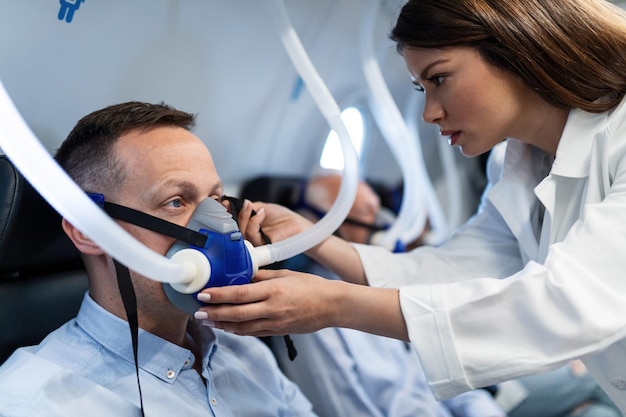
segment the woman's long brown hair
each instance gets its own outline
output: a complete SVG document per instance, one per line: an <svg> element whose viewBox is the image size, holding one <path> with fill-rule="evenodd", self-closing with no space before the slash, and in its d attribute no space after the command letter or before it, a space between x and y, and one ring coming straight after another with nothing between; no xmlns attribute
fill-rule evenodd
<svg viewBox="0 0 626 417"><path fill-rule="evenodd" d="M512 72L521 78L545 100L553 105L564 108L577 108L591 112L602 112L619 105L626 91L626 16L622 10L610 3L600 0L410 0L403 7L389 38L395 41L400 54L406 48L441 48L457 46L475 47L487 61L498 67Z"/></svg>

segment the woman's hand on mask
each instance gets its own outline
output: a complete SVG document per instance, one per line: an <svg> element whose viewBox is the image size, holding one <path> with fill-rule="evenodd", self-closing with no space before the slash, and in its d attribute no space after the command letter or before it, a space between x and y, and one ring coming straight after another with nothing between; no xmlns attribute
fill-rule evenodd
<svg viewBox="0 0 626 417"><path fill-rule="evenodd" d="M280 335L292 333L306 333L318 330L329 325L334 312L330 306L325 306L332 298L332 282L314 275L286 270L260 270L255 277L255 282L249 284L207 289L198 295L198 299L209 304L199 310L207 313L209 323L217 327L233 333L258 336ZM204 294L211 294L208 301Z"/></svg>
<svg viewBox="0 0 626 417"><path fill-rule="evenodd" d="M208 304L196 313L196 318L205 320L205 324L237 334L259 336L281 335L313 332L326 327L347 327L385 336L408 340L408 336L400 307L397 289L374 288L321 278L314 275L284 270L259 270L252 284L207 288L198 295L199 300Z"/></svg>

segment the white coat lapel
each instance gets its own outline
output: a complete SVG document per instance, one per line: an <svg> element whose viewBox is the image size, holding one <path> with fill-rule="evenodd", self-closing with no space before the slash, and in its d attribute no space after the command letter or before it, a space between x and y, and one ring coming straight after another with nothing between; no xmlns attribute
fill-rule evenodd
<svg viewBox="0 0 626 417"><path fill-rule="evenodd" d="M508 139L502 178L487 193L487 197L501 215L513 234L517 239L525 262L536 257L538 246L538 242L534 232L531 215L532 209L537 203L533 189L538 181L534 175L532 167L532 148L516 140Z"/></svg>
<svg viewBox="0 0 626 417"><path fill-rule="evenodd" d="M594 142L597 138L596 134L604 125L601 120L606 118L606 114L592 114L577 110L572 110L559 143L555 160L550 173L536 188L535 193L545 208L544 222L540 240L537 261L542 263L546 258L550 244L562 241L573 225L580 217L582 213L582 208L586 201L587 188L590 172L590 161L592 157L592 150Z"/></svg>

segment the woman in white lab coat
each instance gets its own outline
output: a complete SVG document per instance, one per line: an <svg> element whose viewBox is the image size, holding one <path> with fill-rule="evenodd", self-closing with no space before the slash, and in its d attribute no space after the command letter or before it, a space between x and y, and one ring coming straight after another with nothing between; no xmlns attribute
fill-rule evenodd
<svg viewBox="0 0 626 417"><path fill-rule="evenodd" d="M208 324L241 334L265 335L307 332L330 326L346 327L411 341L421 359L431 387L440 399L468 390L551 369L579 357L622 411L626 410L626 102L626 19L616 7L601 0L569 0L563 3L546 0L412 0L404 6L392 34L417 89L426 93L424 121L438 124L445 138L469 157L494 149L489 165L489 184L476 215L440 248L419 248L407 254L392 254L379 247L352 245L332 236L306 253L350 283L330 281L288 271L260 271L254 284L241 287L207 289L199 298L212 304L196 314ZM306 221L277 206L247 203L242 215L249 214L253 207L259 214L242 223L242 230L257 244L259 224L275 242L309 226Z"/></svg>

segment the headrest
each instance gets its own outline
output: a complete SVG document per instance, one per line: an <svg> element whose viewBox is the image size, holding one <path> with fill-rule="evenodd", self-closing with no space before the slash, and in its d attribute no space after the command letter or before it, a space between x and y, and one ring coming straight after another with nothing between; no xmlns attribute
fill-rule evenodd
<svg viewBox="0 0 626 417"><path fill-rule="evenodd" d="M252 201L260 201L276 203L294 210L306 206L304 199L304 195L308 180L306 177L285 176L260 176L249 179L242 185L239 197L248 199ZM368 180L367 182L380 197L382 207L389 209L391 212L397 215L402 198L402 186L395 188L390 187L386 185Z"/></svg>
<svg viewBox="0 0 626 417"><path fill-rule="evenodd" d="M43 271L49 272L71 266L75 268L82 265L79 253L61 228L61 217L40 195L28 182L5 155L0 155L0 278L12 277L33 274Z"/></svg>
<svg viewBox="0 0 626 417"><path fill-rule="evenodd" d="M301 205L304 191L307 183L307 179L303 177L279 176L259 176L246 181L242 186L239 197L255 201L262 201L276 203L292 209L296 209Z"/></svg>

